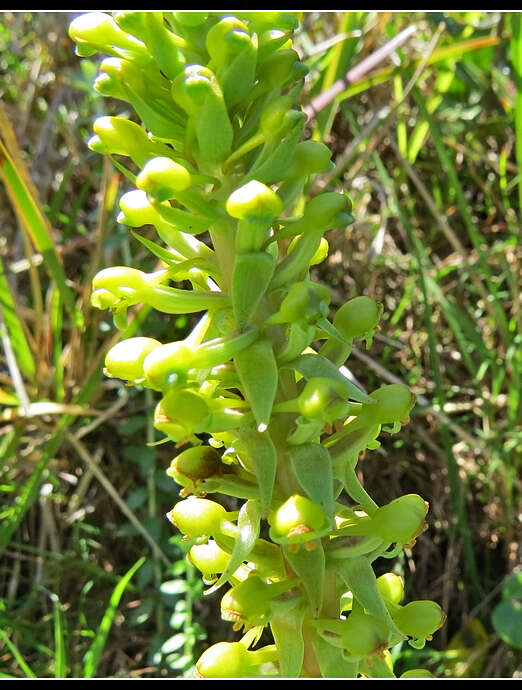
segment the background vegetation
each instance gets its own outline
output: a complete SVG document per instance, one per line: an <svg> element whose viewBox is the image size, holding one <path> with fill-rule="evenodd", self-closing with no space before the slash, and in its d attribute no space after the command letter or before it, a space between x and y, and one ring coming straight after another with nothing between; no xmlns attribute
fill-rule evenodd
<svg viewBox="0 0 522 690"><path fill-rule="evenodd" d="M351 373L367 391L396 380L407 383L418 396L411 423L360 464L370 493L383 501L411 490L430 501L429 529L396 566L406 579L407 597L435 599L448 614L447 624L423 651L399 646L394 651L398 672L423 664L439 677L521 677L522 583L520 546L522 419L521 276L522 44L520 15L497 12L421 13L305 12L297 46L310 69L303 106L313 107L308 133L331 146L335 168L315 184L348 191L354 202L355 225L329 234L330 258L316 269L338 304L364 293L385 305L381 330L370 349L355 348ZM104 379L101 368L105 351L119 337L109 316L89 308L89 281L99 267L121 263L150 270L146 251L116 222L117 202L127 183L108 163L85 147L96 115L123 113L122 103L106 101L91 90L98 62L76 57L67 35L68 13L4 13L0 15L0 531L0 673L2 677L177 677L187 672L206 645L233 635L229 625L221 623L214 598L203 596L199 576L184 558L183 544L163 516L178 498L176 485L164 474L174 450L168 445L154 445L151 393ZM185 317L150 316L144 308L136 310L129 329L168 341L182 337L190 325ZM348 74L335 99L327 104L316 99ZM397 36L396 49L375 53Z"/></svg>

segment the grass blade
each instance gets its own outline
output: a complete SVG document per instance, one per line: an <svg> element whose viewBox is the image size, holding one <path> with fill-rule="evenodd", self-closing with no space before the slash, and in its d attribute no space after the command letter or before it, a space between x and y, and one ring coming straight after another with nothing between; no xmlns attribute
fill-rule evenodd
<svg viewBox="0 0 522 690"><path fill-rule="evenodd" d="M84 678L93 678L96 672L112 626L120 600L131 579L135 573L145 562L146 558L142 557L130 568L120 580L114 589L109 601L109 605L105 612L97 631L94 639L84 659Z"/></svg>
<svg viewBox="0 0 522 690"><path fill-rule="evenodd" d="M35 375L36 368L31 348L28 341L21 321L8 283L4 265L0 256L0 311L7 330L13 352L16 358L17 364L20 370L28 380L33 380Z"/></svg>
<svg viewBox="0 0 522 690"><path fill-rule="evenodd" d="M49 221L43 213L40 207L36 190L33 186L28 172L19 151L15 136L4 111L0 107L0 178L5 186L12 205L23 228L30 236L34 246L42 255L49 275L56 284L61 294L64 303L77 327L83 327L83 318L75 303L75 298L67 283L64 269L56 252L50 231Z"/></svg>
<svg viewBox="0 0 522 690"><path fill-rule="evenodd" d="M56 594L52 594L51 597L53 604L54 637L55 643L55 671L54 669L55 678L67 678L67 659L66 630L65 621L60 601Z"/></svg>
<svg viewBox="0 0 522 690"><path fill-rule="evenodd" d="M36 674L32 670L28 664L27 664L22 655L14 643L12 642L4 631L5 630L0 629L0 638L5 644L11 653L18 664L20 668L24 673L26 677L31 678L37 678ZM14 676L6 675L2 675L2 677L9 678L15 678Z"/></svg>

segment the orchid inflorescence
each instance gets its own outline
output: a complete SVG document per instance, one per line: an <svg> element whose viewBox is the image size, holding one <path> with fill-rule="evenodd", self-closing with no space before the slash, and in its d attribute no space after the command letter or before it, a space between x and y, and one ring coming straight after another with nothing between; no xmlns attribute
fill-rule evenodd
<svg viewBox="0 0 522 690"><path fill-rule="evenodd" d="M180 498L167 516L189 543L188 559L201 572L210 594L227 585L221 604L222 617L244 634L237 642L220 642L205 650L194 669L198 677L395 677L389 648L405 640L419 649L443 623L445 616L435 601L402 602L403 580L391 571L377 577L372 564L412 547L426 526L427 503L417 494L402 495L379 507L365 490L356 471L362 452L378 447L380 432L396 433L407 421L415 399L406 386L391 383L367 395L342 372L356 338L370 344L381 315L382 307L363 294L350 300L330 316L330 291L310 277L310 269L329 255L325 231L344 228L352 222L350 199L343 193L324 191L303 204L310 179L331 167L330 151L324 143L302 139L306 118L299 104L307 71L291 41L300 17L287 12L126 12L89 12L74 19L69 29L80 56L104 54L93 89L133 107L140 124L125 117L98 117L88 148L107 155L136 188L121 196L119 222L132 228L154 226L158 242L132 232L158 260L158 269L150 274L129 266L104 267L93 279L92 305L112 311L117 328L124 329L130 307L143 303L165 314L201 314L188 337L164 344L151 337L130 337L113 346L105 358L105 374L158 392L153 424L178 451L166 473L181 487ZM233 497L234 511L207 497L211 494ZM255 648L267 626L274 643ZM414 677L430 676L420 668L402 675ZM190 284L191 290L170 283Z"/></svg>

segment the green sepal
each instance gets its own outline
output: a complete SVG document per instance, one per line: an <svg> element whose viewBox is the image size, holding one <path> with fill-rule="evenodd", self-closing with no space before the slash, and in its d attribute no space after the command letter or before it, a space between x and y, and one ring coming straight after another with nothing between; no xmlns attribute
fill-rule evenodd
<svg viewBox="0 0 522 690"><path fill-rule="evenodd" d="M213 173L216 165L225 160L231 151L233 132L221 89L215 76L211 70L201 65L191 64L174 80L172 90L174 100L188 113L193 124L199 149L199 161L201 169Z"/></svg>
<svg viewBox="0 0 522 690"><path fill-rule="evenodd" d="M273 275L276 262L272 255L267 252L251 252L249 253L236 255L231 284L231 295L234 314L239 328L242 329L248 324L265 292Z"/></svg>
<svg viewBox="0 0 522 690"><path fill-rule="evenodd" d="M143 20L142 18L144 33L142 39L158 64L162 72L170 79L174 79L183 68L185 63L185 59L178 46L178 42L174 36L167 28L164 22L163 13L159 12L148 11L143 13Z"/></svg>
<svg viewBox="0 0 522 690"><path fill-rule="evenodd" d="M363 556L357 558L335 561L336 570L353 596L368 613L384 621L389 629L391 646L402 640L406 639L395 624L390 614L378 587L376 575L367 557Z"/></svg>
<svg viewBox="0 0 522 690"><path fill-rule="evenodd" d="M270 623L270 628L279 653L279 664L280 676L284 678L296 678L300 676L304 657L303 621L308 607L303 605L302 599L295 599L288 602L276 603L273 607L274 611Z"/></svg>
<svg viewBox="0 0 522 690"><path fill-rule="evenodd" d="M340 648L331 644L317 633L312 636L312 644L323 678L358 678L359 662L345 659L343 655L343 650Z"/></svg>
<svg viewBox="0 0 522 690"><path fill-rule="evenodd" d="M386 658L376 654L373 654L370 660L362 662L360 666L360 672L364 674L365 677L379 679L394 679L397 677L387 663Z"/></svg>
<svg viewBox="0 0 522 690"><path fill-rule="evenodd" d="M358 402L370 404L375 404L375 400L371 398L342 374L337 367L328 360L317 354L303 354L295 359L284 364L284 368L290 368L294 369L306 379L314 377L323 377L330 378L342 384L346 391L348 398Z"/></svg>
<svg viewBox="0 0 522 690"><path fill-rule="evenodd" d="M278 139L276 146L271 142L265 143L265 150L271 152L267 154L263 150L258 158L249 170L243 182L250 180L255 179L266 184L271 184L279 181L285 179L286 172L290 165L294 152L302 133L306 120L306 116L302 113L295 111L289 111L288 115L292 114L295 123L282 139Z"/></svg>
<svg viewBox="0 0 522 690"><path fill-rule="evenodd" d="M308 543L308 547L302 544L298 545L292 544L282 546L284 555L293 570L301 580L307 595L312 611L312 616L317 617L322 607L324 588L325 566L325 555L321 541L318 539ZM308 548L312 543L314 548Z"/></svg>
<svg viewBox="0 0 522 690"><path fill-rule="evenodd" d="M270 340L260 339L238 353L234 358L235 367L240 380L244 395L250 405L255 419L260 431L264 430L269 423L278 383L278 368Z"/></svg>
<svg viewBox="0 0 522 690"><path fill-rule="evenodd" d="M266 517L268 513L272 499L274 487L277 465L277 451L270 437L266 432L262 433L253 429L245 429L239 433L239 437L234 447L239 456L247 455L247 465L253 468L258 484L261 517Z"/></svg>
<svg viewBox="0 0 522 690"><path fill-rule="evenodd" d="M235 538L229 561L225 569L217 581L206 593L209 594L215 591L231 578L233 574L242 563L247 560L252 551L259 536L261 519L260 504L259 500L253 499L245 502L240 509L237 520L237 534Z"/></svg>
<svg viewBox="0 0 522 690"><path fill-rule="evenodd" d="M332 464L330 456L327 450L317 443L307 443L288 448L288 452L294 472L300 484L310 499L322 507L328 520L332 519L334 506Z"/></svg>

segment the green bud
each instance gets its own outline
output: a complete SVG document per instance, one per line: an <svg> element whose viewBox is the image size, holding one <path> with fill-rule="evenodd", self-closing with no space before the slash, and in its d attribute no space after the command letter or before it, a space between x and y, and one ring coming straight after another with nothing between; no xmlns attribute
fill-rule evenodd
<svg viewBox="0 0 522 690"><path fill-rule="evenodd" d="M187 341L178 341L163 345L152 352L144 359L144 373L148 383L158 390L163 390L183 380L189 370L195 368L210 369L228 361L244 348L252 344L257 338L258 333L254 328L237 335L224 336L207 341L199 345L194 345Z"/></svg>
<svg viewBox="0 0 522 690"><path fill-rule="evenodd" d="M330 379L322 377L315 377L308 380L298 398L298 405L300 414L307 419L317 419L330 422L345 415L349 407L349 403L346 400L346 392L343 386Z"/></svg>
<svg viewBox="0 0 522 690"><path fill-rule="evenodd" d="M124 155L129 157L140 167L145 164L146 160L154 154L155 145L148 137L144 129L139 125L123 117L116 117L102 116L95 120L93 126L93 130L105 148L105 152L112 154ZM92 143L88 144L92 149Z"/></svg>
<svg viewBox="0 0 522 690"><path fill-rule="evenodd" d="M266 58L258 68L257 73L258 79L264 84L272 88L282 87L305 76L308 70L300 61L298 53L292 49L283 49L277 51Z"/></svg>
<svg viewBox="0 0 522 690"><path fill-rule="evenodd" d="M299 282L293 284L288 291L280 306L279 315L282 321L288 323L303 322L311 324L328 315L330 299L331 299L329 291L324 285L307 280Z"/></svg>
<svg viewBox="0 0 522 690"><path fill-rule="evenodd" d="M193 496L178 502L167 515L168 520L177 527L181 533L190 538L197 538L203 536L214 536L221 533L221 524L227 520L227 512L223 506L210 500Z"/></svg>
<svg viewBox="0 0 522 690"><path fill-rule="evenodd" d="M177 22L183 26L190 27L197 27L203 25L207 20L208 16L208 12L198 11L177 11L173 13L175 18Z"/></svg>
<svg viewBox="0 0 522 690"><path fill-rule="evenodd" d="M419 669L411 669L402 673L400 677L401 679L406 678L406 679L411 678L435 678L432 673L425 669Z"/></svg>
<svg viewBox="0 0 522 690"><path fill-rule="evenodd" d="M196 665L196 671L200 678L234 678L247 677L250 666L249 663L249 652L245 646L238 642L220 642L207 649L201 656Z"/></svg>
<svg viewBox="0 0 522 690"><path fill-rule="evenodd" d="M270 537L274 542L281 544L297 544L316 539L321 536L328 524L324 511L320 506L304 496L294 494L283 503L273 514L269 515Z"/></svg>
<svg viewBox="0 0 522 690"><path fill-rule="evenodd" d="M427 600L412 601L404 606L399 606L392 610L391 614L395 624L402 633L416 639L420 639L431 638L434 632L444 625L446 617L440 606L435 602Z"/></svg>
<svg viewBox="0 0 522 690"><path fill-rule="evenodd" d="M248 28L244 23L235 17L229 16L222 19L209 30L206 37L206 48L212 60L217 64L223 63L230 59L233 54L241 49L243 42L243 36L250 40Z"/></svg>
<svg viewBox="0 0 522 690"><path fill-rule="evenodd" d="M107 377L118 378L130 381L138 381L143 379L143 361L148 354L157 347L161 346L161 343L152 338L144 337L135 337L122 340L110 349L105 358L105 367L104 372Z"/></svg>
<svg viewBox="0 0 522 690"><path fill-rule="evenodd" d="M252 222L265 222L268 224L281 213L283 209L281 200L273 190L264 184L255 180L253 180L234 191L229 197L226 204L226 209L229 215L238 219L243 219Z"/></svg>
<svg viewBox="0 0 522 690"><path fill-rule="evenodd" d="M131 53L144 54L144 47L141 41L121 30L111 16L102 12L87 12L74 19L69 26L69 37L80 46L88 46L100 51L112 53L114 49L120 48Z"/></svg>
<svg viewBox="0 0 522 690"><path fill-rule="evenodd" d="M363 659L374 654L381 654L388 646L388 632L387 627L384 621L374 616L356 611L351 612L344 626L342 637L343 646L349 655L356 658Z"/></svg>
<svg viewBox="0 0 522 690"><path fill-rule="evenodd" d="M210 578L223 572L226 568L230 559L230 554L223 550L213 539L209 539L205 544L195 544L190 550L188 556L190 563L200 570L205 577Z"/></svg>
<svg viewBox="0 0 522 690"><path fill-rule="evenodd" d="M208 425L208 421L211 413L206 397L198 391L187 389L185 390L173 390L166 393L156 408L154 422L155 427L177 442L182 441L196 433L204 431Z"/></svg>
<svg viewBox="0 0 522 690"><path fill-rule="evenodd" d="M141 190L152 196L160 202L175 198L176 193L184 190L191 186L191 176L188 170L183 166L169 158L163 157L155 157L147 162L145 166L136 179L136 186Z"/></svg>
<svg viewBox="0 0 522 690"><path fill-rule="evenodd" d="M268 583L258 576L251 574L247 579L234 586L226 592L221 601L221 615L223 619L235 623L234 628L238 629L243 626L247 629L259 625L266 625L270 617L272 600L292 587L292 581L286 581L275 583Z"/></svg>
<svg viewBox="0 0 522 690"><path fill-rule="evenodd" d="M187 449L172 459L170 466L166 471L166 474L183 487L192 491L196 490L199 482L210 477L214 477L220 475L223 469L223 465L221 461L221 456L217 450L208 446L198 446Z"/></svg>
<svg viewBox="0 0 522 690"><path fill-rule="evenodd" d="M306 206L304 214L304 219L306 219L306 223L313 227L331 228L336 226L339 214L343 212L349 212L351 205L350 201L346 195L332 192L325 192L313 198Z"/></svg>
<svg viewBox="0 0 522 690"><path fill-rule="evenodd" d="M366 407L372 419L381 424L391 423L404 420L408 418L410 411L415 401L415 396L412 394L407 386L400 384L390 384L370 393L370 397L377 401L377 404Z"/></svg>
<svg viewBox="0 0 522 690"><path fill-rule="evenodd" d="M307 140L299 143L296 147L291 166L287 173L287 178L309 176L327 170L329 166L331 157L331 151L324 143L311 140Z"/></svg>
<svg viewBox="0 0 522 690"><path fill-rule="evenodd" d="M374 331L382 314L382 307L367 296L359 296L349 301L339 308L334 317L333 323L346 340L350 341L354 338L359 338L366 337Z"/></svg>
<svg viewBox="0 0 522 690"><path fill-rule="evenodd" d="M143 363L143 371L148 384L157 390L162 390L184 379L189 369L193 368L195 348L183 341L178 341L165 344L150 353L145 359Z"/></svg>
<svg viewBox="0 0 522 690"><path fill-rule="evenodd" d="M386 600L394 604L399 604L402 599L404 592L404 583L402 578L394 573L388 572L377 578L377 585L380 593Z"/></svg>
<svg viewBox="0 0 522 690"><path fill-rule="evenodd" d="M396 499L376 510L371 519L371 534L377 536L390 543L410 544L425 528L425 519L428 509L428 505L418 494L407 494Z"/></svg>
<svg viewBox="0 0 522 690"><path fill-rule="evenodd" d="M279 657L276 645L268 645L257 650L250 651L240 642L220 642L207 649L200 658L196 665L196 675L201 678L251 678L259 675L256 669L263 664L277 661Z"/></svg>

